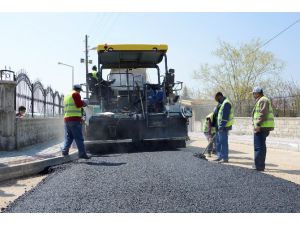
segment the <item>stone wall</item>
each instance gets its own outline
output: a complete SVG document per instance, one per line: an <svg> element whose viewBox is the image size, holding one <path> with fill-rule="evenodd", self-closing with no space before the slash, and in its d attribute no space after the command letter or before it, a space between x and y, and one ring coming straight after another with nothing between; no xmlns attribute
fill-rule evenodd
<svg viewBox="0 0 300 225"><path fill-rule="evenodd" d="M63 138L64 133L64 129L63 118L16 118L15 113L15 92L16 82L12 81L4 81L0 80L0 150L10 150L17 149L23 147L40 143L53 139L59 138Z"/></svg>
<svg viewBox="0 0 300 225"><path fill-rule="evenodd" d="M14 149L15 145L15 111L14 107L15 99L15 90L16 82L12 81L2 81L1 79L0 84L0 150L9 150Z"/></svg>
<svg viewBox="0 0 300 225"><path fill-rule="evenodd" d="M275 129L270 134L270 136L276 137L298 139L300 138L300 117L277 117L279 118L275 118ZM251 118L245 117L238 117L236 118L235 119L235 123L233 127L232 133L239 135L252 135L253 133L252 123Z"/></svg>
<svg viewBox="0 0 300 225"><path fill-rule="evenodd" d="M276 137L298 139L300 138L300 117L277 117L279 118L275 118L275 129L270 134L270 136ZM253 133L253 129L251 119L250 117L235 117L234 120L235 120L233 128L234 129L230 132L237 135L252 135ZM198 132L202 132L202 125L203 121L194 121L194 123L192 126L194 129L191 131Z"/></svg>
<svg viewBox="0 0 300 225"><path fill-rule="evenodd" d="M63 138L64 136L64 127L63 118L16 118L16 148L19 148L39 143L47 141L52 139Z"/></svg>

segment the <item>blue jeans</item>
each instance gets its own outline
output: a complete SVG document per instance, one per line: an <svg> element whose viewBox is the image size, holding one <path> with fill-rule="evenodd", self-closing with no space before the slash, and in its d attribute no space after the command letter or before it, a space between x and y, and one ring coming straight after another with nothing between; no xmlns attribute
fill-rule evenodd
<svg viewBox="0 0 300 225"><path fill-rule="evenodd" d="M269 134L269 131L259 131L261 132L254 133L254 158L256 169L260 170L264 170L265 168L266 150L267 152L266 143L266 138Z"/></svg>
<svg viewBox="0 0 300 225"><path fill-rule="evenodd" d="M82 132L82 125L80 121L67 121L66 123L65 121L64 131L65 129L64 138L64 146L62 150L63 152L68 153L73 140L75 140L78 150L79 157L85 154L86 154L84 143L84 140Z"/></svg>
<svg viewBox="0 0 300 225"><path fill-rule="evenodd" d="M217 134L217 151L218 159L221 159L228 160L228 130L224 130L222 131L218 131Z"/></svg>

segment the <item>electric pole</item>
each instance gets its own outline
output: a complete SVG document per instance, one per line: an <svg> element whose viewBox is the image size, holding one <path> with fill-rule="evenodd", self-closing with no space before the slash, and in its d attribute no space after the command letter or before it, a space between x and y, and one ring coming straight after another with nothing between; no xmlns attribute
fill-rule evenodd
<svg viewBox="0 0 300 225"><path fill-rule="evenodd" d="M88 98L88 89L89 91L88 84L88 61L89 63L88 58L88 50L89 52L88 47L88 37L89 36L85 35L85 57L86 73L86 98Z"/></svg>

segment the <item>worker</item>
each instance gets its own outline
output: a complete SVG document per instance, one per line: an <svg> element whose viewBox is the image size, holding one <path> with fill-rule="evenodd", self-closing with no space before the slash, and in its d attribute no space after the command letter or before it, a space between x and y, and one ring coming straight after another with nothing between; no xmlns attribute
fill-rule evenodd
<svg viewBox="0 0 300 225"><path fill-rule="evenodd" d="M204 134L206 137L208 141L209 145L208 152L208 156L211 157L211 154L216 152L215 147L216 149L216 137L215 139L216 132L216 128L214 125L214 112L211 112L211 113L207 115L203 125L203 130ZM212 141L212 145L211 143Z"/></svg>
<svg viewBox="0 0 300 225"><path fill-rule="evenodd" d="M90 73L88 73L88 83L89 89L96 98L97 99L101 96L105 98L109 96L110 96L111 89L110 87L115 81L115 79L108 81L103 80L102 76L97 72L97 67L95 64L92 68L92 72ZM93 98L92 95L91 98Z"/></svg>
<svg viewBox="0 0 300 225"><path fill-rule="evenodd" d="M252 112L252 119L254 130L254 158L255 166L252 168L258 171L264 171L265 167L266 151L267 151L266 144L266 139L270 132L270 131L274 130L275 125L274 120L274 116L271 102L268 98L263 95L263 89L259 87L255 87L253 90L253 96L256 101L255 105Z"/></svg>
<svg viewBox="0 0 300 225"><path fill-rule="evenodd" d="M92 68L92 72L88 74L88 84L90 91L94 92L92 93L97 93L98 87L98 83L97 68L98 67L94 66Z"/></svg>
<svg viewBox="0 0 300 225"><path fill-rule="evenodd" d="M219 103L218 107L219 107L217 119L217 149L218 157L215 161L219 162L220 163L228 163L228 150L229 152L228 143L228 136L229 130L231 130L232 129L234 113L233 107L231 102L220 92L217 92L215 96L215 100Z"/></svg>
<svg viewBox="0 0 300 225"><path fill-rule="evenodd" d="M82 107L87 106L87 102L81 100L80 92L82 89L80 84L75 84L73 87L73 91L68 95L64 99L64 113L65 131L65 135L64 146L62 150L62 155L66 157L69 153L69 149L74 139L78 149L78 157L81 158L87 159L91 158L86 154L84 143L84 140L82 132Z"/></svg>
<svg viewBox="0 0 300 225"><path fill-rule="evenodd" d="M100 85L107 86L107 87L109 86L115 82L115 79L108 81L103 80L102 76L99 76L99 73L97 71L97 67L95 64L92 68L92 72L87 75L89 75L88 78L89 82L90 80L91 85L89 85L90 87L90 89L95 87L96 86L100 83Z"/></svg>

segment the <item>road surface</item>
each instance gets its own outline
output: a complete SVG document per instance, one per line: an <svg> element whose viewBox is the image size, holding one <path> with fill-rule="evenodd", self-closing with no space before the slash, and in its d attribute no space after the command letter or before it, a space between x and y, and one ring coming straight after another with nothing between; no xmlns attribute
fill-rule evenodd
<svg viewBox="0 0 300 225"><path fill-rule="evenodd" d="M152 212L296 212L300 213L300 186L291 182L249 169L210 162L193 157L193 153L200 149L191 147L177 150L150 149L140 152L127 152L104 155L95 155L89 160L81 159L71 163L55 167L53 172L42 182L17 200L7 208L5 212L45 212L49 213L58 212L97 212L119 212L137 213Z"/></svg>

